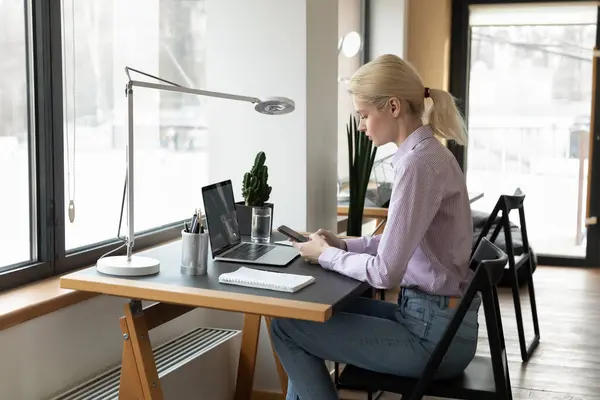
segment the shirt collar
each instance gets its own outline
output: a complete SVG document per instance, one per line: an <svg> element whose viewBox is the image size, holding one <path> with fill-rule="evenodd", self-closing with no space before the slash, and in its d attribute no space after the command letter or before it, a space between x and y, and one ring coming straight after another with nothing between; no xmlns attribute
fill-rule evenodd
<svg viewBox="0 0 600 400"><path fill-rule="evenodd" d="M410 151L416 147L422 141L433 137L433 133L429 125L423 125L411 133L406 139L398 148L392 160L392 165L397 166L402 158Z"/></svg>

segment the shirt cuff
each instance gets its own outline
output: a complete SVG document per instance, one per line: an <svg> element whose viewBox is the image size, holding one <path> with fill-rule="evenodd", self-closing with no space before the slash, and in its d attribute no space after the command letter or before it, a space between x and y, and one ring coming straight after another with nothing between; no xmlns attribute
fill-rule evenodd
<svg viewBox="0 0 600 400"><path fill-rule="evenodd" d="M362 238L354 238L352 239L344 239L347 249L348 252L357 253L364 253L365 249L364 244Z"/></svg>
<svg viewBox="0 0 600 400"><path fill-rule="evenodd" d="M322 252L318 259L319 264L325 269L332 270L334 266L335 261L338 257L338 256L343 250L333 247L329 247Z"/></svg>

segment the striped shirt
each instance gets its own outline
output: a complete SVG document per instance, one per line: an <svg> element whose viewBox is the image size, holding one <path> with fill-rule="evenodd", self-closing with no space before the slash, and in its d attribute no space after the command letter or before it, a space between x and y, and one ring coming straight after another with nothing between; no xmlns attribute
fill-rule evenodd
<svg viewBox="0 0 600 400"><path fill-rule="evenodd" d="M451 296L462 296L472 275L468 265L472 244L473 230L470 205L464 175L452 153L435 138L429 125L424 125L412 133L399 147L392 160L395 178L388 211L388 219L382 235L352 239L346 239L347 251L331 247L325 250L318 259L322 267L368 283L375 288L413 287L431 294Z"/></svg>

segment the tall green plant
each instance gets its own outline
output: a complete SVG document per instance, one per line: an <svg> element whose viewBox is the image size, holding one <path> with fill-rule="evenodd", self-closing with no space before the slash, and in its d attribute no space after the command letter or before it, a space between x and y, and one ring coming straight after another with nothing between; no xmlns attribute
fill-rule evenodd
<svg viewBox="0 0 600 400"><path fill-rule="evenodd" d="M369 139L364 132L358 129L358 122L355 116L351 115L347 126L347 131L349 158L349 185L350 195L348 216L347 233L348 236L362 236L362 222L366 193L377 149Z"/></svg>

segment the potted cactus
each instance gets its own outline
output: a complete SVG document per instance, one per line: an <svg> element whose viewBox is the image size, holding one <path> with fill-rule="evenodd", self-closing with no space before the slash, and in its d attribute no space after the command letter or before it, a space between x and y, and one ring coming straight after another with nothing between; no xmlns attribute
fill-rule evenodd
<svg viewBox="0 0 600 400"><path fill-rule="evenodd" d="M266 158L265 152L261 151L256 155L254 163L250 171L244 174L242 189L242 195L245 200L235 203L238 222L240 230L240 234L249 236L251 234L252 214L252 209L256 207L266 207L271 208L271 216L269 229L272 230L272 220L273 204L267 202L270 196L272 188L268 184L268 168L265 164Z"/></svg>

